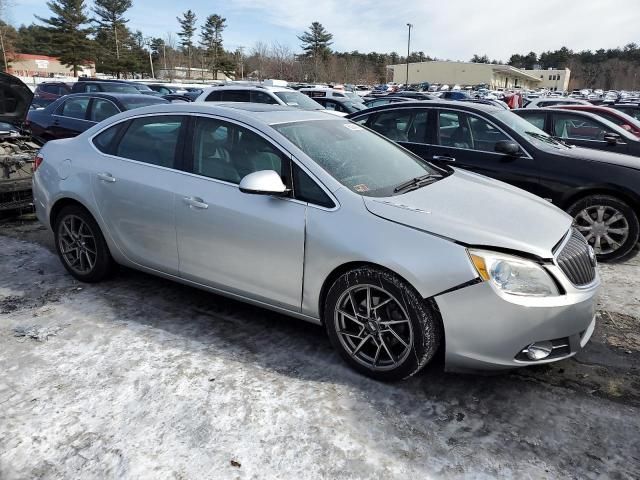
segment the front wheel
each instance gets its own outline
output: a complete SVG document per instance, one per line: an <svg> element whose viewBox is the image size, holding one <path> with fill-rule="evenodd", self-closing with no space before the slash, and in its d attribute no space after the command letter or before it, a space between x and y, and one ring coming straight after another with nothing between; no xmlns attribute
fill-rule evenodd
<svg viewBox="0 0 640 480"><path fill-rule="evenodd" d="M93 283L102 280L110 274L114 267L114 263L105 240L97 223L88 211L80 206L72 205L62 209L55 219L54 227L55 243L58 254L64 266L70 274L80 281Z"/></svg>
<svg viewBox="0 0 640 480"><path fill-rule="evenodd" d="M568 213L574 218L574 227L584 235L586 240L593 248L599 261L615 260L625 256L633 249L638 242L640 234L640 229L637 215L627 203L615 197L606 195L593 195L584 198L575 203L568 209Z"/></svg>
<svg viewBox="0 0 640 480"><path fill-rule="evenodd" d="M426 303L412 287L391 272L371 267L362 267L350 271L339 277L330 288L325 302L324 321L331 342L348 364L358 371L375 379L389 381L403 379L416 373L429 362L439 348L442 334L439 320Z"/></svg>

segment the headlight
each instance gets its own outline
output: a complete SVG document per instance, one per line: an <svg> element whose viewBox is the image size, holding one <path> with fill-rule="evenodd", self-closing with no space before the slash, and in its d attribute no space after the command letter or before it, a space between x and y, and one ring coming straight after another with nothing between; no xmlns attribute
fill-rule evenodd
<svg viewBox="0 0 640 480"><path fill-rule="evenodd" d="M490 281L495 287L504 292L513 295L542 297L559 295L558 289L554 281L544 268L534 262L514 256L489 251L475 250L468 251L471 260L481 278L486 281Z"/></svg>

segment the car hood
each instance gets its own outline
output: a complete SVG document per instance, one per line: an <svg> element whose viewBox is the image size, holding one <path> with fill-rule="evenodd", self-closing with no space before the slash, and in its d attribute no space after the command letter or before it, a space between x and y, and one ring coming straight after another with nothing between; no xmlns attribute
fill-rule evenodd
<svg viewBox="0 0 640 480"><path fill-rule="evenodd" d="M506 249L532 254L542 258L551 258L553 249L568 231L572 223L571 217L551 204L522 190L480 175L455 169L453 174L437 182L401 195L386 198L364 197L365 206L371 213L387 220L451 239L470 246Z"/></svg>
<svg viewBox="0 0 640 480"><path fill-rule="evenodd" d="M563 156L589 161L613 164L636 169L640 169L640 158L630 155L603 150L578 147L571 148L568 148L560 152Z"/></svg>
<svg viewBox="0 0 640 480"><path fill-rule="evenodd" d="M0 122L5 122L14 125L21 125L25 120L33 98L33 93L26 84L16 77L8 74L0 72L0 87L2 94L0 98Z"/></svg>

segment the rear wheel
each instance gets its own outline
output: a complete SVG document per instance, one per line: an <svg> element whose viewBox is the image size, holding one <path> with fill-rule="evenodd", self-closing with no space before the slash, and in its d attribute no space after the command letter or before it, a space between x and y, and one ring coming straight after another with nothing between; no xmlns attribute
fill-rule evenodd
<svg viewBox="0 0 640 480"><path fill-rule="evenodd" d="M324 312L325 325L332 344L353 368L366 375L379 380L398 380L416 374L433 356L439 347L442 333L439 320L426 303L412 287L392 273L376 268L362 267L345 273L334 282L327 295Z"/></svg>
<svg viewBox="0 0 640 480"><path fill-rule="evenodd" d="M55 220L54 227L55 243L58 254L66 270L77 279L86 282L99 282L110 274L114 266L114 262L99 227L89 212L82 207L73 205L65 207L60 211Z"/></svg>
<svg viewBox="0 0 640 480"><path fill-rule="evenodd" d="M568 213L574 218L574 227L582 233L587 241L593 248L599 260L604 261L614 260L622 257L629 253L638 242L640 233L638 218L633 209L625 202L615 197L606 195L593 195L584 198L575 203L568 209Z"/></svg>

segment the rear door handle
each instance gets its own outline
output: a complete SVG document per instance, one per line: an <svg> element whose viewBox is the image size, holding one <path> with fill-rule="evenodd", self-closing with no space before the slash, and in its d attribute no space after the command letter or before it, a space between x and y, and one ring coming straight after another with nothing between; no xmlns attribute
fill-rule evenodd
<svg viewBox="0 0 640 480"><path fill-rule="evenodd" d="M116 178L114 177L109 173L105 172L106 173L100 173L97 175L99 179L103 181L108 183L112 183L116 182Z"/></svg>
<svg viewBox="0 0 640 480"><path fill-rule="evenodd" d="M449 162L449 163L454 162L457 160L453 157L445 155L434 155L432 158L432 160L436 161Z"/></svg>
<svg viewBox="0 0 640 480"><path fill-rule="evenodd" d="M191 208L191 207L199 209L207 209L209 205L202 200L201 198L195 197L184 197L184 200L187 205Z"/></svg>

